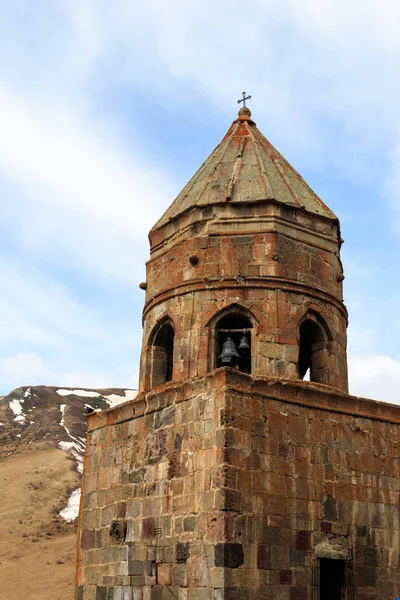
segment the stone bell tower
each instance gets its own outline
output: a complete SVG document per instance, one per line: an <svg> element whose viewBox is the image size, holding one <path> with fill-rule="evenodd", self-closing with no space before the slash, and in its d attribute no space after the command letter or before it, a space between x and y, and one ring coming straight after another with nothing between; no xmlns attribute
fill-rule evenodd
<svg viewBox="0 0 400 600"><path fill-rule="evenodd" d="M300 379L309 371L310 379L347 392L346 339L347 313L342 300L343 272L339 254L341 242L338 220L299 175L258 130L248 108L242 108L226 135L150 232L151 257L147 264L146 299L143 316L143 346L141 358L140 391L147 391L169 380L176 381L206 374L221 365L219 358L224 340L229 336L240 344L240 330L245 333L249 346L246 357L238 361L239 369L258 377L271 376Z"/></svg>
<svg viewBox="0 0 400 600"><path fill-rule="evenodd" d="M139 394L135 400L89 417L79 522L76 600L386 600L400 596L399 469L400 445L400 407L347 395L346 340L347 313L342 300L343 272L339 254L341 242L338 219L258 130L249 109L244 106L223 139L150 232L151 253L147 268L142 345Z"/></svg>

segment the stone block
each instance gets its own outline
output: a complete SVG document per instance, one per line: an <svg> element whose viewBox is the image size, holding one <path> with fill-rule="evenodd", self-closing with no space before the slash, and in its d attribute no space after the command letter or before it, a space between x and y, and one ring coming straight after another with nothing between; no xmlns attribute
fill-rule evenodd
<svg viewBox="0 0 400 600"><path fill-rule="evenodd" d="M287 586L276 585L272 585L271 588L271 598L273 598L273 600L291 600L290 597L290 588Z"/></svg>
<svg viewBox="0 0 400 600"><path fill-rule="evenodd" d="M291 585L292 583L292 571L290 570L281 570L279 573L279 578L280 584L285 585Z"/></svg>
<svg viewBox="0 0 400 600"><path fill-rule="evenodd" d="M83 586L81 585L79 586L77 586L75 592L75 600L83 600Z"/></svg>
<svg viewBox="0 0 400 600"><path fill-rule="evenodd" d="M162 594L161 596L162 600L177 600L178 598L178 588L171 586L167 587L163 587L162 590Z"/></svg>
<svg viewBox="0 0 400 600"><path fill-rule="evenodd" d="M95 547L96 543L95 542L95 531L93 530L83 530L81 534L81 549L84 550L89 550Z"/></svg>
<svg viewBox="0 0 400 600"><path fill-rule="evenodd" d="M214 600L214 590L211 588L188 588L188 600Z"/></svg>
<svg viewBox="0 0 400 600"><path fill-rule="evenodd" d="M257 569L261 569L266 570L270 568L269 546L265 545L258 545L257 550Z"/></svg>
<svg viewBox="0 0 400 600"><path fill-rule="evenodd" d="M307 600L307 588L304 586L292 586L290 589L290 600Z"/></svg>
<svg viewBox="0 0 400 600"><path fill-rule="evenodd" d="M151 600L151 593L152 587L146 585L142 588L143 600Z"/></svg>
<svg viewBox="0 0 400 600"><path fill-rule="evenodd" d="M243 548L242 544L236 543L216 543L215 546L215 566L220 567L236 568L244 563L244 557Z"/></svg>
<svg viewBox="0 0 400 600"><path fill-rule="evenodd" d="M187 561L189 554L189 548L187 543L179 543L175 545L175 558L178 563L183 563Z"/></svg>
<svg viewBox="0 0 400 600"><path fill-rule="evenodd" d="M210 576L211 586L214 588L223 588L225 585L227 577L226 576L226 572L225 568L221 567L212 567L210 570Z"/></svg>
<svg viewBox="0 0 400 600"><path fill-rule="evenodd" d="M193 556L188 559L187 563L187 567L188 587L206 587L210 585L207 558L203 556Z"/></svg>
<svg viewBox="0 0 400 600"><path fill-rule="evenodd" d="M131 586L123 586L123 600L132 600L132 590Z"/></svg>
<svg viewBox="0 0 400 600"><path fill-rule="evenodd" d="M272 546L270 548L270 565L272 569L288 569L290 565L290 550L288 547Z"/></svg>
<svg viewBox="0 0 400 600"><path fill-rule="evenodd" d="M140 561L128 561L128 574L131 575L143 575L143 563Z"/></svg>
<svg viewBox="0 0 400 600"><path fill-rule="evenodd" d="M311 532L309 531L297 531L296 536L296 548L302 550L309 550L311 547Z"/></svg>
<svg viewBox="0 0 400 600"><path fill-rule="evenodd" d="M291 547L290 554L290 565L293 566L304 566L305 564L306 556L306 552L303 550L292 548Z"/></svg>
<svg viewBox="0 0 400 600"><path fill-rule="evenodd" d="M97 586L96 589L96 600L107 600L107 588L102 586Z"/></svg>
<svg viewBox="0 0 400 600"><path fill-rule="evenodd" d="M187 568L185 564L176 564L171 566L171 582L173 586L186 587L188 586Z"/></svg>
<svg viewBox="0 0 400 600"><path fill-rule="evenodd" d="M184 531L186 531L191 532L195 530L196 521L196 517L186 517L183 522Z"/></svg>
<svg viewBox="0 0 400 600"><path fill-rule="evenodd" d="M157 584L161 586L167 586L171 585L171 565L169 564L158 564L157 567Z"/></svg>
<svg viewBox="0 0 400 600"><path fill-rule="evenodd" d="M158 585L155 586L151 588L151 600L162 600L162 595L161 597L162 591L162 587Z"/></svg>

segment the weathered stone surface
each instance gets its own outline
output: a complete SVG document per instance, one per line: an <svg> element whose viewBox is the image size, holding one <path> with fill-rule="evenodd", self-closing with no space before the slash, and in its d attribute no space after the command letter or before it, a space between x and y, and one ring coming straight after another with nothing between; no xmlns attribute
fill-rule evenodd
<svg viewBox="0 0 400 600"><path fill-rule="evenodd" d="M163 433L163 453L156 462L148 451L153 435L153 421L145 422L146 401L140 396L127 438L119 436L123 423L118 422L118 407L109 413L107 426L100 431L89 426L89 442L86 460L87 474L97 478L110 445L114 445L116 459L111 477L117 484L106 492L88 492L91 509L91 529L81 529L79 600L96 600L96 583L100 594L112 587L115 600L123 600L124 586L143 599L162 598L163 593L188 600L192 597L208 598L212 590L230 589L229 594L253 597L309 598L312 578L311 567L320 559L347 560L352 554L355 590L361 596L374 588L375 600L394 596L399 575L399 519L397 501L400 485L398 452L400 415L399 407L380 404L378 415L375 402L353 398L313 384L258 380L232 370L221 370L192 382L166 386L158 401L159 406L175 405L174 423L161 425L156 432ZM122 545L114 544L109 535L109 526L125 502L128 528L133 532ZM178 469L170 480L167 476L169 462L176 454L186 467L183 475ZM119 477L121 470L127 473L142 471L144 476L135 483L121 483ZM206 435L202 425L211 415L219 426ZM177 453L175 442L178 433L181 439ZM224 445L216 445L216 439L225 439ZM355 417L358 429L354 431Z"/></svg>

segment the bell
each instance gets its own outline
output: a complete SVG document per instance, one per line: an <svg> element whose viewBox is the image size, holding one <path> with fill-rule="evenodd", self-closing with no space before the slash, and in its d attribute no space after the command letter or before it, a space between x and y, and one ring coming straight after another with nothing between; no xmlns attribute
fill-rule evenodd
<svg viewBox="0 0 400 600"><path fill-rule="evenodd" d="M232 363L232 358L239 359L241 358L236 349L236 346L232 338L228 337L223 344L222 351L219 357L223 365L228 365Z"/></svg>
<svg viewBox="0 0 400 600"><path fill-rule="evenodd" d="M238 348L238 350L249 350L250 348L250 346L247 338L245 334L243 334L240 341Z"/></svg>

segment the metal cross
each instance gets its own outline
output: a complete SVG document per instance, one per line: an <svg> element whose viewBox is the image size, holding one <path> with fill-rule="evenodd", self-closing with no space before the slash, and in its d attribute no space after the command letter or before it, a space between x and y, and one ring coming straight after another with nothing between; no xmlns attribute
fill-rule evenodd
<svg viewBox="0 0 400 600"><path fill-rule="evenodd" d="M237 103L242 103L243 101L243 107L246 107L246 100L251 99L251 95L248 95L246 98L246 93L244 90L242 93L242 99L238 100Z"/></svg>

